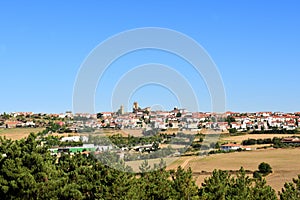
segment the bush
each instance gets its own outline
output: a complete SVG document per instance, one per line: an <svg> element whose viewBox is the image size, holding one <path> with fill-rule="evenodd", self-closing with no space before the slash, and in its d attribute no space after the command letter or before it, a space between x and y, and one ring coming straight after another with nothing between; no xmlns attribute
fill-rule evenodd
<svg viewBox="0 0 300 200"><path fill-rule="evenodd" d="M258 166L259 171L258 172L262 174L264 176L268 175L268 174L272 173L272 167L267 163L264 162L262 163Z"/></svg>
<svg viewBox="0 0 300 200"><path fill-rule="evenodd" d="M237 133L237 129L235 128L231 128L230 130L229 128L229 133L232 134Z"/></svg>
<svg viewBox="0 0 300 200"><path fill-rule="evenodd" d="M259 179L262 179L262 175L257 171L256 170L253 174L253 178L261 180Z"/></svg>

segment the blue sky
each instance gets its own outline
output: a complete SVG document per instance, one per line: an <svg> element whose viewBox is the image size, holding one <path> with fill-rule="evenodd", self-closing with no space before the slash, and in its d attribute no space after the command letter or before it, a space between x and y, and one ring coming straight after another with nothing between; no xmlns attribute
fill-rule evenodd
<svg viewBox="0 0 300 200"><path fill-rule="evenodd" d="M300 111L300 96L298 78L300 70L300 5L299 1L183 1L168 0L164 1L0 1L0 51L1 87L0 112L23 111L46 112L63 112L67 110L72 110L72 96L74 83L81 64L91 51L100 43L109 37L125 30L144 27L160 27L172 29L183 33L194 39L205 48L216 64L222 77L226 91L227 99L227 110L238 111L282 111L289 112ZM153 62L167 64L179 72L190 82L198 97L201 111L210 111L210 97L203 80L193 72L192 67L176 56L162 52L148 50L124 56L114 63L105 73L100 81L95 95L97 111L110 111L112 89L123 74L140 64ZM148 85L134 92L129 102L138 101L142 107L157 105L169 110L178 103L176 96L166 89L155 85Z"/></svg>

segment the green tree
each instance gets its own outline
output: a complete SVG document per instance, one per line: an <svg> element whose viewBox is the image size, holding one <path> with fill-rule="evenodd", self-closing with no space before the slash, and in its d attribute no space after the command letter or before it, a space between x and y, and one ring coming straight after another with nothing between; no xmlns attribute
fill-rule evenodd
<svg viewBox="0 0 300 200"><path fill-rule="evenodd" d="M155 141L152 146L152 147L154 150L155 151L159 149L159 143Z"/></svg>
<svg viewBox="0 0 300 200"><path fill-rule="evenodd" d="M201 199L212 199L210 200L216 199L220 200L231 199L254 199L252 200L261 199L269 199L273 200L277 199L275 191L271 187L266 185L266 181L263 179L252 179L246 175L245 171L242 167L237 174L236 177L232 177L228 172L219 170L215 170L210 178L206 179L202 185L199 191L199 195Z"/></svg>
<svg viewBox="0 0 300 200"><path fill-rule="evenodd" d="M258 169L259 169L259 173L260 173L264 176L266 176L271 173L272 173L272 167L267 163L263 162L259 164Z"/></svg>
<svg viewBox="0 0 300 200"><path fill-rule="evenodd" d="M103 114L101 113L97 113L97 119L102 119Z"/></svg>
<svg viewBox="0 0 300 200"><path fill-rule="evenodd" d="M298 175L298 177L292 180L294 181L290 183L285 183L284 187L281 192L280 195L280 199L283 200L296 200L300 199L300 175Z"/></svg>
<svg viewBox="0 0 300 200"><path fill-rule="evenodd" d="M234 117L230 116L227 116L226 120L225 121L229 124L227 125L231 125L231 123L236 121Z"/></svg>
<svg viewBox="0 0 300 200"><path fill-rule="evenodd" d="M148 160L144 160L140 166L139 165L139 169L141 173L145 173L149 171L151 168L151 167L148 162Z"/></svg>
<svg viewBox="0 0 300 200"><path fill-rule="evenodd" d="M230 128L229 131L230 135L231 134L237 133L237 129L235 128Z"/></svg>
<svg viewBox="0 0 300 200"><path fill-rule="evenodd" d="M151 171L152 172L144 173L143 176L139 179L134 180L139 187L135 187L134 190L135 192L134 199L146 199L144 200L153 199L153 200L160 199L179 199L173 185L172 186L172 182L169 178L171 174L163 168L163 169Z"/></svg>
<svg viewBox="0 0 300 200"><path fill-rule="evenodd" d="M225 199L227 192L231 183L230 184L231 181L229 173L226 171L218 170L214 170L212 176L208 178L206 178L202 184L202 186L199 191L199 197L200 195L201 199L208 200L219 199L221 200Z"/></svg>
<svg viewBox="0 0 300 200"><path fill-rule="evenodd" d="M255 182L251 192L253 192L252 193L251 199L255 200L258 199L273 200L277 200L276 192L275 191L272 187L268 186L265 179L257 179L253 181Z"/></svg>
<svg viewBox="0 0 300 200"><path fill-rule="evenodd" d="M194 178L193 180L192 172L190 168L186 171L179 166L176 171L176 172L171 174L172 176L172 177L174 188L177 192L178 196L178 199L198 199L198 188L196 184Z"/></svg>

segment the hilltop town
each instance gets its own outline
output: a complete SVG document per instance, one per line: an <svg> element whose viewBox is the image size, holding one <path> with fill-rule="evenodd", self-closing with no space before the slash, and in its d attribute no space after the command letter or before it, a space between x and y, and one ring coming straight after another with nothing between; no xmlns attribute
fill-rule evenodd
<svg viewBox="0 0 300 200"><path fill-rule="evenodd" d="M261 112L247 113L229 112L223 113L201 112L192 112L185 109L174 108L172 111L151 111L150 106L143 109L139 107L136 101L133 106L132 112L124 112L122 105L117 112L101 112L93 114L89 113L78 113L74 114L69 111L58 114L50 114L27 112L13 112L8 114L4 113L0 116L0 128L42 127L46 127L51 120L54 121L61 126L64 126L67 131L77 132L86 128L97 129L131 129L135 130L152 129L157 129L161 131L165 131L169 130L174 131L192 131L197 133L202 130L212 130L226 132L234 132L270 130L278 129L279 130L294 130L299 127L298 121L300 117L300 112L291 113L275 112Z"/></svg>
<svg viewBox="0 0 300 200"><path fill-rule="evenodd" d="M117 112L101 112L93 114L85 113L78 113L74 114L69 111L58 114L47 114L27 112L15 112L7 114L3 113L0 117L0 130L10 129L16 131L22 131L26 128L39 128L43 136L52 137L56 137L55 142L52 141L50 151L54 154L65 152L85 152L87 153L108 150L116 153L126 161L139 160L140 157L147 158L158 158L162 156L177 156L182 154L193 155L201 153L212 153L210 154L243 150L253 150L260 148L271 146L281 147L288 144L299 145L300 141L297 136L299 126L299 122L300 113L264 112L246 113L230 112L222 113L200 112L191 112L184 109L175 108L170 111L151 111L151 107L140 108L137 102L134 102L132 112L125 112L122 105ZM205 136L214 134L221 138L217 141L203 144ZM255 134L265 135L256 141ZM239 135L244 136L243 141L236 140ZM140 153L131 152L131 150L135 150ZM250 133L252 137L247 138ZM107 136L107 140L102 136Z"/></svg>

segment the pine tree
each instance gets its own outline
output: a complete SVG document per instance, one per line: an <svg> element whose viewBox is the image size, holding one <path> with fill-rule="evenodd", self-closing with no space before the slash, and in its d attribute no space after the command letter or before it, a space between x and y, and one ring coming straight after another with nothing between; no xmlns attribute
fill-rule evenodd
<svg viewBox="0 0 300 200"><path fill-rule="evenodd" d="M283 200L293 200L300 199L300 175L298 175L298 177L294 179L292 183L285 183L284 188L283 188L281 193L280 194L280 199Z"/></svg>

